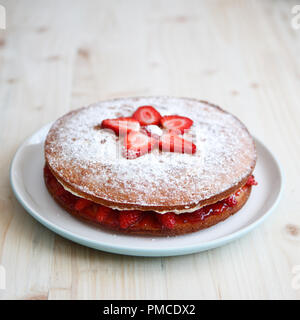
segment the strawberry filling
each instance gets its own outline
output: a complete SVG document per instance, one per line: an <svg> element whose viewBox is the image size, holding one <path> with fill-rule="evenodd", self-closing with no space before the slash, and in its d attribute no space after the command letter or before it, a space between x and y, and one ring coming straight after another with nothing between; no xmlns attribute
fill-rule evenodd
<svg viewBox="0 0 300 320"><path fill-rule="evenodd" d="M203 207L193 212L184 213L177 215L171 212L161 214L151 211L143 211L135 210L121 211L109 208L85 199L76 196L64 189L46 165L44 169L45 182L49 190L57 202L59 202L63 207L72 212L77 216L98 224L114 229L125 230L135 230L154 229L158 230L165 229L171 229L177 226L188 223L195 223L203 220L212 215L217 215L222 213L238 204L237 198L250 187L258 184L251 175L245 185L239 189L236 193L229 196L229 197L214 204Z"/></svg>

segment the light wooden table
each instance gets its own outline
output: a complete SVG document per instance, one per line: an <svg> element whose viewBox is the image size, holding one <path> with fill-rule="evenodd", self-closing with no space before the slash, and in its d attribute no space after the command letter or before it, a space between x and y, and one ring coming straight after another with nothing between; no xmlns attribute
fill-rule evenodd
<svg viewBox="0 0 300 320"><path fill-rule="evenodd" d="M6 290L0 290L1 298L16 299L102 299L106 298L206 299L210 298L223 299L241 298L248 299L300 298L300 199L299 194L300 150L300 31L291 27L293 1L193 1L189 0L167 1L91 1L21 1L1 0L1 4L6 8L7 28L0 31L0 263L6 270ZM242 119L253 133L269 146L282 163L286 178L286 186L283 198L275 213L263 224L243 238L223 247L202 253L179 257L159 258L137 258L104 253L75 244L56 235L38 223L21 207L12 194L9 182L9 165L16 150L22 141L40 127L70 110L96 101L115 97L159 94L201 98L219 104Z"/></svg>

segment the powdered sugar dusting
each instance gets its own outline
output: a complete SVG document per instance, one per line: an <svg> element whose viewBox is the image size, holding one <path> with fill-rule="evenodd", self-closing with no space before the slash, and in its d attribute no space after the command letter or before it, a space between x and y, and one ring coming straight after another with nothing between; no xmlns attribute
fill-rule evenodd
<svg viewBox="0 0 300 320"><path fill-rule="evenodd" d="M224 191L236 184L252 171L255 161L255 149L252 138L240 121L233 116L207 104L191 99L186 99L166 97L146 97L115 100L98 103L71 113L57 120L50 130L46 142L46 158L51 168L65 181L76 190L113 202L144 206L174 206L183 205L187 208ZM187 135L197 145L197 151L194 155L153 151L132 161L122 157L122 140L109 130L99 129L99 125L104 119L131 116L140 105L152 105L163 115L177 114L191 118L194 123Z"/></svg>

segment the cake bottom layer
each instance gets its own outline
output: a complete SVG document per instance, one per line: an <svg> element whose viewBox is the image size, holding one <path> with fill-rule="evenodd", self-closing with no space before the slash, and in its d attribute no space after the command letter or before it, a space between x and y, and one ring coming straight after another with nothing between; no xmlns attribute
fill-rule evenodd
<svg viewBox="0 0 300 320"><path fill-rule="evenodd" d="M44 168L44 178L47 189L57 203L65 209L69 213L76 217L92 223L100 227L123 233L134 234L158 236L171 236L184 234L193 232L210 227L226 219L241 209L248 199L251 192L252 185L257 184L251 175L251 182L248 182L229 197L214 204L203 207L193 212L181 213L182 214L166 213L162 214L151 211L140 211L136 210L126 211L121 211L115 210L76 196L64 189L51 172L47 165Z"/></svg>

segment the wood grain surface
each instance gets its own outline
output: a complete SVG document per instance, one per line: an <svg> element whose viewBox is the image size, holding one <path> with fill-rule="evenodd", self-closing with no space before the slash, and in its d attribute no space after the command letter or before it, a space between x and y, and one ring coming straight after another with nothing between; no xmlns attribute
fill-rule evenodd
<svg viewBox="0 0 300 320"><path fill-rule="evenodd" d="M0 290L1 299L235 299L300 299L300 281L296 281L300 271L300 199L299 195L300 149L300 30L292 27L292 8L298 1L250 1L147 0L137 1L75 0L5 1L0 2L6 9L7 28L0 31L0 263L6 270L6 290ZM193 255L163 258L140 258L104 253L75 244L56 235L34 220L21 206L13 196L9 181L9 166L15 152L24 139L45 124L72 109L100 100L117 97L160 94L200 98L216 103L238 116L255 136L259 137L278 157L284 169L286 184L283 198L274 214L259 227L241 239L223 247Z"/></svg>

